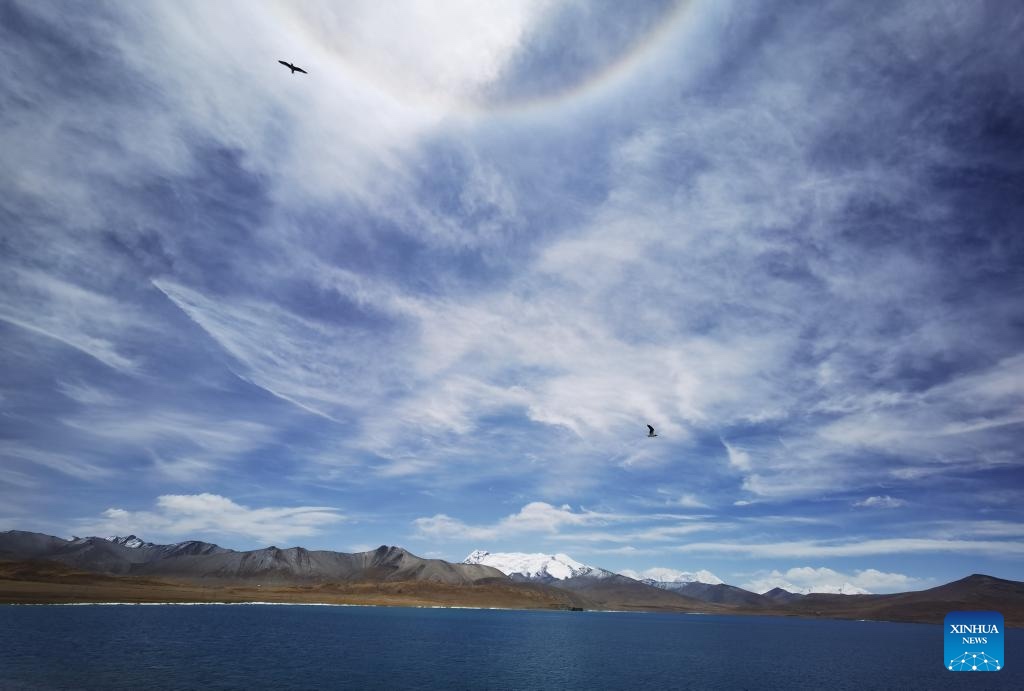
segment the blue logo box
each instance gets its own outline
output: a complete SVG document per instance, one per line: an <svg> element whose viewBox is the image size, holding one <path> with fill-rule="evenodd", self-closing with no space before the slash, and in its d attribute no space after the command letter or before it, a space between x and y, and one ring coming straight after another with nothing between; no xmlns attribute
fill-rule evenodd
<svg viewBox="0 0 1024 691"><path fill-rule="evenodd" d="M944 627L944 665L948 671L966 672L999 671L1005 666L1004 654L1004 619L1000 613L992 611L959 611L948 613L945 618Z"/></svg>

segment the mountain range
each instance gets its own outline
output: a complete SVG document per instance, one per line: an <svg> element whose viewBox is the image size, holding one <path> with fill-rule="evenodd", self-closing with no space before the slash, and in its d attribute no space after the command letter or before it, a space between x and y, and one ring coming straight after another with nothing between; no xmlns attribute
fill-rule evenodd
<svg viewBox="0 0 1024 691"><path fill-rule="evenodd" d="M564 554L492 553L476 549L461 564L419 557L399 547L383 545L375 550L353 553L272 547L242 552L195 540L166 545L147 542L136 536L65 538L15 530L0 533L0 602L177 601L262 601L566 609L601 609L775 615L940 622L947 612L961 609L1001 611L1008 626L1024 626L1024 583L978 574L929 590L882 595L852 594L794 594L778 588L759 595L725 583L707 583L695 580L639 580L579 562Z"/></svg>
<svg viewBox="0 0 1024 691"><path fill-rule="evenodd" d="M638 580L597 567L581 563L564 554L522 553L493 553L482 550L474 550L462 563L485 565L498 569L514 581L541 583L577 593L599 605L611 608L627 603L632 607L667 608L682 606L699 611L708 609L708 603L719 604L712 600L663 586L672 585L650 580Z"/></svg>
<svg viewBox="0 0 1024 691"><path fill-rule="evenodd" d="M333 581L428 581L447 584L470 584L488 579L506 578L501 572L488 566L455 564L435 559L422 559L398 547L382 546L376 550L351 554L294 547L283 549L274 546L252 551L234 551L211 543L189 541L168 545L156 545L132 536L107 538L91 537L66 540L47 535L17 531L0 532L0 560L46 559L86 571L117 575L152 576L231 582L258 580L262 584L286 584Z"/></svg>

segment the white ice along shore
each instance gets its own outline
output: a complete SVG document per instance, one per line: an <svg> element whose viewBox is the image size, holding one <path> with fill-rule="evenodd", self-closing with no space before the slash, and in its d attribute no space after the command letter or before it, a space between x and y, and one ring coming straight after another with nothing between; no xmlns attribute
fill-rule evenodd
<svg viewBox="0 0 1024 691"><path fill-rule="evenodd" d="M522 553L493 553L483 550L474 550L464 559L463 563L490 566L509 576L518 575L529 579L540 580L547 578L562 580L583 576L588 576L601 578L611 574L611 572L581 563L564 554Z"/></svg>

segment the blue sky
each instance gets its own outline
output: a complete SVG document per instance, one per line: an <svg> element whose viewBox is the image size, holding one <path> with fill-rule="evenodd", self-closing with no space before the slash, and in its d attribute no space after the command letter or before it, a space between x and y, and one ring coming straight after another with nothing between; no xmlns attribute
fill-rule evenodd
<svg viewBox="0 0 1024 691"><path fill-rule="evenodd" d="M1024 11L1007 3L462 2L439 3L0 3L0 151L0 526L68 535L134 533L157 542L199 537L241 550L271 544L352 551L397 543L421 555L460 560L471 550L560 552L612 570L707 569L729 583L753 588L852 585L877 593L926 587L978 572L1024 580L1024 426L1024 107ZM310 73L292 76L277 60L292 60Z"/></svg>

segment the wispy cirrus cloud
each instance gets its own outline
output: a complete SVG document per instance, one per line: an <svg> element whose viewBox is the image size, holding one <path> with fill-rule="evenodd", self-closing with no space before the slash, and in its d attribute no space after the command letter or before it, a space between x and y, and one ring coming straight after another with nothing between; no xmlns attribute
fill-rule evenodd
<svg viewBox="0 0 1024 691"><path fill-rule="evenodd" d="M451 534L477 539L555 540L572 534L581 548L629 556L700 538L717 573L735 553L784 573L776 559L846 559L905 546L936 570L1000 559L998 545L1019 521L1022 345L1018 314L1020 264L1016 92L1020 70L1017 10L966 5L657 3L606 8L528 1L490 5L267 3L256 9L233 2L79 7L14 1L2 7L0 92L5 102L0 313L3 338L0 432L23 452L4 477L56 519L96 513L84 503L123 507L119 473L156 496L204 490L231 497L244 485L270 504L327 505L338 495L379 517L378 530L402 535L416 515L421 539ZM950 520L992 519L987 537L922 524L940 505ZM622 506L709 513L701 519L633 518ZM839 539L838 528L856 519L860 539ZM276 56L307 67L309 75L289 75ZM885 521L895 501L909 533ZM338 543L380 543L382 536L365 534ZM738 523L758 532L729 543ZM977 537L961 561L950 550ZM724 531L712 544L699 532Z"/></svg>
<svg viewBox="0 0 1024 691"><path fill-rule="evenodd" d="M950 538L1015 538L1024 537L1024 523L1020 522L997 520L944 520L940 521L927 521L921 524L922 528L928 532L930 536Z"/></svg>
<svg viewBox="0 0 1024 691"><path fill-rule="evenodd" d="M173 389L157 388L151 400L141 401L124 391L82 383L72 384L63 382L58 389L76 405L61 415L62 433L65 445L89 448L91 456L124 454L126 449L135 459L135 471L148 478L148 468L156 471L158 481L186 484L205 481L231 467L238 468L240 459L275 441L277 433L271 421L266 419L245 419L232 415L229 408L214 416L201 413L178 401ZM204 400L202 390L192 390L196 400ZM100 478L112 471L100 468L95 475Z"/></svg>
<svg viewBox="0 0 1024 691"><path fill-rule="evenodd" d="M137 359L130 354L133 342L142 330L153 330L155 325L129 303L37 270L15 269L0 279L0 319L10 325L53 340L79 351L116 370L130 372L140 367Z"/></svg>
<svg viewBox="0 0 1024 691"><path fill-rule="evenodd" d="M898 498L894 498L888 495L874 495L859 501L854 502L853 506L868 508L897 508L906 505L906 501Z"/></svg>
<svg viewBox="0 0 1024 691"><path fill-rule="evenodd" d="M14 484L24 486L31 478L24 471L34 466L48 469L86 482L98 482L113 475L115 470L106 465L88 460L79 453L49 451L37 449L32 445L15 441L0 442L0 455L5 461L5 465L21 466L22 473L11 469L8 481Z"/></svg>
<svg viewBox="0 0 1024 691"><path fill-rule="evenodd" d="M311 413L333 419L366 395L367 391L340 386L347 374L373 346L366 337L337 325L305 319L269 302L217 300L181 286L158 282L154 285L234 359L240 377Z"/></svg>

